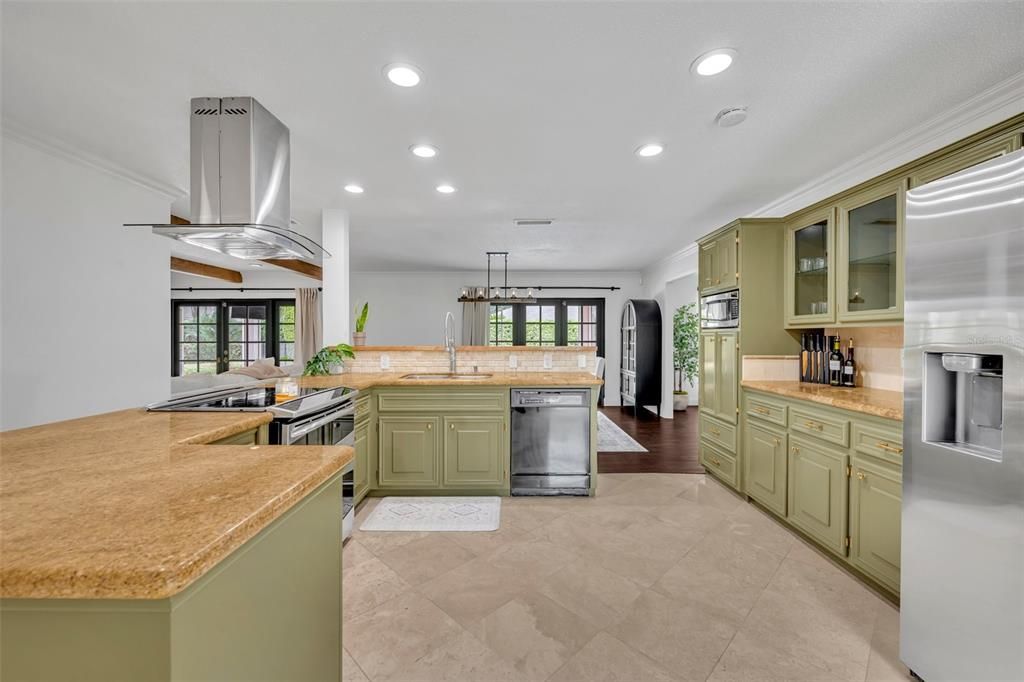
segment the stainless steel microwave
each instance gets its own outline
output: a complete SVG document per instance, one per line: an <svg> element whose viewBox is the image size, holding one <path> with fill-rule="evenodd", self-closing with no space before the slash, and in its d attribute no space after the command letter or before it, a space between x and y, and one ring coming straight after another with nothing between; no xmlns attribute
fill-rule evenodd
<svg viewBox="0 0 1024 682"><path fill-rule="evenodd" d="M701 328L734 328L739 327L740 313L739 290L732 291L705 296L700 299L700 316Z"/></svg>

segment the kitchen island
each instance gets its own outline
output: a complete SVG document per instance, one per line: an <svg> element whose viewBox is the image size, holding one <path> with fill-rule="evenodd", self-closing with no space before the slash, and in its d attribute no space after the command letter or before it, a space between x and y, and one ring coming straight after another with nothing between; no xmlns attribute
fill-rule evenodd
<svg viewBox="0 0 1024 682"><path fill-rule="evenodd" d="M340 679L341 656L341 471L355 456L351 447L266 446L255 437L271 418L267 413L148 413L139 408L0 433L0 678L21 680Z"/></svg>

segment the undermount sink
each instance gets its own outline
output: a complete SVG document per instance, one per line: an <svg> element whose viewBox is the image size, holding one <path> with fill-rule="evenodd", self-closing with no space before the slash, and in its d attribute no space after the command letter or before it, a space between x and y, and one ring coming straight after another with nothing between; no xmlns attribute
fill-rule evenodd
<svg viewBox="0 0 1024 682"><path fill-rule="evenodd" d="M422 373L420 374L408 374L401 377L402 379L415 380L477 380L491 378L493 374L481 373Z"/></svg>

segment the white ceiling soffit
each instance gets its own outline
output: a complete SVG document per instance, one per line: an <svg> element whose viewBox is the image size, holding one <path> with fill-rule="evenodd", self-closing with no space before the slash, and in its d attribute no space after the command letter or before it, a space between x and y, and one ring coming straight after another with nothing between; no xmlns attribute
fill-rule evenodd
<svg viewBox="0 0 1024 682"><path fill-rule="evenodd" d="M318 237L321 208L345 208L351 213L353 267L364 270L444 270L477 268L485 250L510 250L517 269L640 269L738 216L751 214L851 161L942 111L950 110L1022 71L1024 14L1014 2L897 3L713 2L503 3L104 3L4 2L2 83L4 121L29 122L38 137L51 138L170 188L188 187L188 100L197 95L252 94L292 129L292 209L309 235ZM717 76L700 80L688 70L695 56L722 45L738 50L734 66ZM384 64L412 62L425 76L418 88L396 88L381 76ZM749 120L732 129L714 127L714 114L729 106L748 106ZM552 227L513 228L512 219L527 216L554 217ZM664 154L639 160L632 151L652 139L665 144ZM433 159L414 158L408 147L419 142L437 146ZM433 188L450 181L459 191L443 197ZM344 192L348 182L365 187L361 196ZM243 11L245 32L236 31Z"/></svg>

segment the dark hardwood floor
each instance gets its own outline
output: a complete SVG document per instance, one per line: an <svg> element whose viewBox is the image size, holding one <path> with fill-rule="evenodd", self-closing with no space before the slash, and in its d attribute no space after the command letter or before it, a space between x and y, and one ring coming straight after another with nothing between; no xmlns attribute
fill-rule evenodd
<svg viewBox="0 0 1024 682"><path fill-rule="evenodd" d="M698 407L690 406L687 411L675 413L675 419L662 419L647 410L641 410L638 416L634 417L632 408L604 407L598 408L629 435L650 451L646 453L628 452L624 453L598 452L598 466L601 473L705 473L698 460Z"/></svg>

